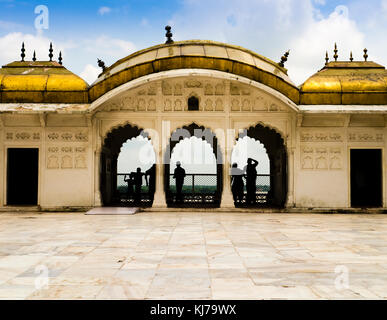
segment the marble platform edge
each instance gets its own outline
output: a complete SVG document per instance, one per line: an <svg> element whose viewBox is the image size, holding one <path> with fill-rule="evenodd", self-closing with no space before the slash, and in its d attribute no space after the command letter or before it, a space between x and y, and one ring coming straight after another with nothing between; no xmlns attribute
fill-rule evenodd
<svg viewBox="0 0 387 320"><path fill-rule="evenodd" d="M85 212L85 215L133 215L139 212L139 208L135 207L97 207Z"/></svg>
<svg viewBox="0 0 387 320"><path fill-rule="evenodd" d="M310 213L321 214L387 214L387 208L342 208L338 209L324 208L281 208L283 209L275 208L210 208L212 209L204 208L162 208L158 207L154 208L140 208L140 212L172 212L170 213L179 212L207 212L210 210L211 212L228 213L233 213L237 212L244 213L253 213L270 214L277 213L282 214L287 213L296 214L306 214Z"/></svg>

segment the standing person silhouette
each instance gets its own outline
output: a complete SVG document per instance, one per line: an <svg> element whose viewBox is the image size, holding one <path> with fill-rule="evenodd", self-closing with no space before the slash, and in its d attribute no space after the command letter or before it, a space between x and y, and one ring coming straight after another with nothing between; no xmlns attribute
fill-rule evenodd
<svg viewBox="0 0 387 320"><path fill-rule="evenodd" d="M132 172L129 176L129 178L128 179L126 174L124 177L124 181L128 184L127 191L127 199L129 200L134 194L134 176Z"/></svg>
<svg viewBox="0 0 387 320"><path fill-rule="evenodd" d="M181 167L181 163L179 160L176 164L176 169L175 169L173 178L176 180L176 202L178 203L182 203L183 201L182 186L183 188L184 183L184 179L186 175L186 174L185 170Z"/></svg>
<svg viewBox="0 0 387 320"><path fill-rule="evenodd" d="M138 206L139 205L141 201L141 197L142 179L143 181L142 177L144 176L144 173L141 172L141 168L137 168L137 171L134 173L132 173L134 177L135 193L135 202Z"/></svg>
<svg viewBox="0 0 387 320"><path fill-rule="evenodd" d="M247 205L254 205L256 202L256 183L257 171L256 167L258 166L259 162L251 158L248 158L247 162L247 166L245 167L246 177L247 201Z"/></svg>
<svg viewBox="0 0 387 320"><path fill-rule="evenodd" d="M145 176L146 182L149 188L148 190L150 199L152 202L154 199L155 188L156 176L156 164L154 164L150 169L145 172ZM148 179L149 177L149 181Z"/></svg>
<svg viewBox="0 0 387 320"><path fill-rule="evenodd" d="M231 175L231 185L232 185L231 189L233 194L234 202L235 204L239 204L243 201L244 185L243 178L244 174L243 170L239 169L237 163L232 164Z"/></svg>

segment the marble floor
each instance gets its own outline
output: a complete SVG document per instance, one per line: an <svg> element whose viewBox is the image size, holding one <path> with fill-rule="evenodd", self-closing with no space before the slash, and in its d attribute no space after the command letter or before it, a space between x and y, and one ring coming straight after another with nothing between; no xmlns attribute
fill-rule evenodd
<svg viewBox="0 0 387 320"><path fill-rule="evenodd" d="M173 213L142 212L136 215L89 216L79 213L14 213L0 213L0 299L387 299L387 215L367 214L362 215L344 214L273 214L193 212Z"/></svg>

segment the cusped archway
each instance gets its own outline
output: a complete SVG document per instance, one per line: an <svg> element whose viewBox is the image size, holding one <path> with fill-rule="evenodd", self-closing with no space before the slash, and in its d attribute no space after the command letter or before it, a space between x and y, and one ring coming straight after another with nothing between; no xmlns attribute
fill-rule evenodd
<svg viewBox="0 0 387 320"><path fill-rule="evenodd" d="M168 207L194 207L198 208L215 207L219 207L221 202L221 198L223 187L223 156L216 136L210 129L192 122L192 124L176 129L172 134L167 148L164 155L164 188ZM171 158L173 158L173 153L176 147L181 143L190 139L198 139L202 140L204 144L208 144L214 156L215 162L215 168L213 173L206 173L200 172L200 165L195 172L186 172L186 176L184 182L185 191L183 190L184 196L180 198L178 190L177 182L171 169Z"/></svg>
<svg viewBox="0 0 387 320"><path fill-rule="evenodd" d="M123 145L127 142L132 140L136 145L136 138L141 138L145 141L149 140L149 136L143 129L131 124L125 124L111 130L105 137L101 151L100 164L100 188L102 203L105 206L125 206L148 207L152 206L156 180L156 163L148 164L147 168L138 172L136 170L137 165L129 172L118 172L118 161ZM138 163L137 159L133 159L135 155L128 153L125 161Z"/></svg>
<svg viewBox="0 0 387 320"><path fill-rule="evenodd" d="M270 173L267 178L270 179L268 186L267 194L265 196L265 201L254 201L252 206L258 207L270 207L283 208L285 205L287 200L288 186L288 160L286 147L284 138L282 136L278 131L273 128L268 127L262 124L257 124L244 130L239 136L239 140L248 137L260 142L264 147L269 158L270 166ZM263 195L258 194L258 188L256 188L256 193L257 199ZM251 205L240 205L243 206L251 206Z"/></svg>

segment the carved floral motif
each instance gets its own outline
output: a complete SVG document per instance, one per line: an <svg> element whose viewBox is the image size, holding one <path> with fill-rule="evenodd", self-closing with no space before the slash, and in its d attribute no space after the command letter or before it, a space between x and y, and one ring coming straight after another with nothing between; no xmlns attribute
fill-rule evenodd
<svg viewBox="0 0 387 320"><path fill-rule="evenodd" d="M301 147L301 168L304 170L338 170L342 169L342 151L341 147L334 147L330 148L316 147L318 148L310 147Z"/></svg>

